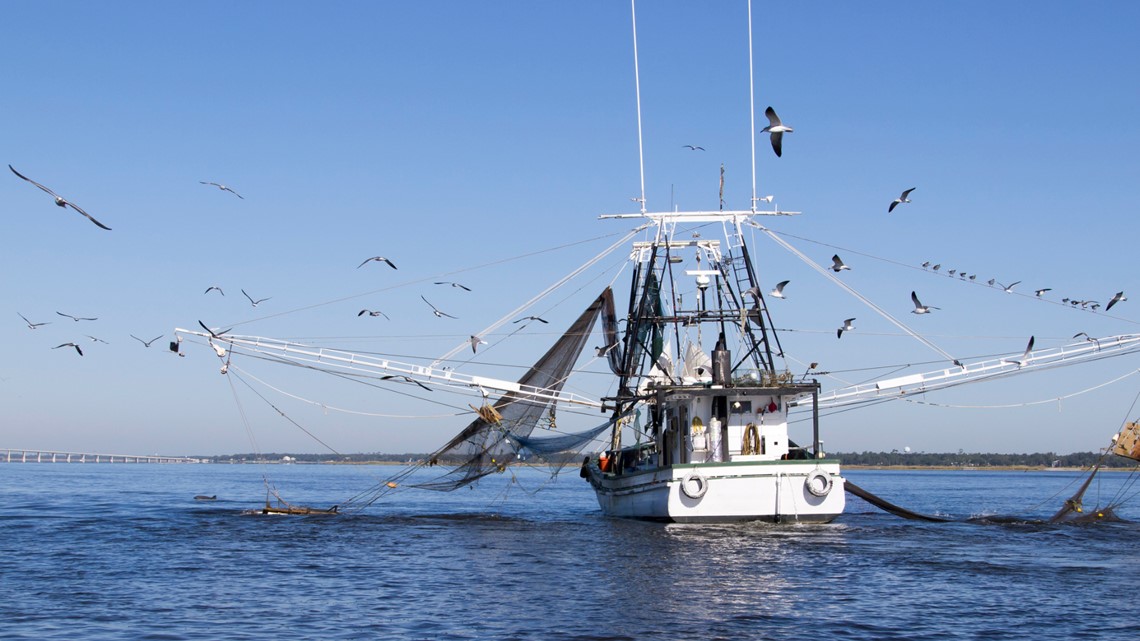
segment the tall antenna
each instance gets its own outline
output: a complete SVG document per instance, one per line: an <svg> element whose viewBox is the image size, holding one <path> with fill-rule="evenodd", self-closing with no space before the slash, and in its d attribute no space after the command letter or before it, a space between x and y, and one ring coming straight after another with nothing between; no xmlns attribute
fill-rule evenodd
<svg viewBox="0 0 1140 641"><path fill-rule="evenodd" d="M638 136L640 179L640 185L641 191L640 195L641 213L647 213L646 205L642 132L642 123L640 99L639 67L638 62L635 0L631 0L631 11L633 27L634 60L635 66L635 84L637 108Z"/></svg>
<svg viewBox="0 0 1140 641"><path fill-rule="evenodd" d="M751 0L748 0L747 4L748 10L748 38L750 93L751 152L752 174L752 188L751 211L755 213L757 200L756 159L755 140L756 142L755 123L754 83L753 62L753 49Z"/></svg>

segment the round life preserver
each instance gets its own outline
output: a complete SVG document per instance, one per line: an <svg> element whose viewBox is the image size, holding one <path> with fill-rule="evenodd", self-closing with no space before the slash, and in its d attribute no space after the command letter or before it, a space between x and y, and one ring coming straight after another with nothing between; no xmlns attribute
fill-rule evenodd
<svg viewBox="0 0 1140 641"><path fill-rule="evenodd" d="M708 489L708 481L698 473L693 471L682 480L680 488L683 493L690 498L695 499L700 499L705 495Z"/></svg>
<svg viewBox="0 0 1140 641"><path fill-rule="evenodd" d="M833 479L827 472L821 469L816 469L807 476L805 480L805 486L808 492L817 497L824 497L828 495L832 488L833 484Z"/></svg>

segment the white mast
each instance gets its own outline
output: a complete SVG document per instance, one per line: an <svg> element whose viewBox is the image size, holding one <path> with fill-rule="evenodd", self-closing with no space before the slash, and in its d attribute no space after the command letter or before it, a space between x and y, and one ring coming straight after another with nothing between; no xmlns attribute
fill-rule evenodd
<svg viewBox="0 0 1140 641"><path fill-rule="evenodd" d="M640 101L640 95L639 72L636 27L636 23L635 0L631 0L631 10L633 29L634 63L635 63L635 85L638 133L639 160L640 174L640 212L646 213L646 204L643 149L642 132L642 121Z"/></svg>

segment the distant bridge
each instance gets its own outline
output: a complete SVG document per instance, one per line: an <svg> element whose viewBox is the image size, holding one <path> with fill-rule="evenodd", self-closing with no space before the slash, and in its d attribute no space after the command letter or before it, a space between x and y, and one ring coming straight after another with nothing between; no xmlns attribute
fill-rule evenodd
<svg viewBox="0 0 1140 641"><path fill-rule="evenodd" d="M15 463L154 463L162 464L203 463L205 459L186 457L178 457L154 455L131 455L40 450L0 448L0 462Z"/></svg>

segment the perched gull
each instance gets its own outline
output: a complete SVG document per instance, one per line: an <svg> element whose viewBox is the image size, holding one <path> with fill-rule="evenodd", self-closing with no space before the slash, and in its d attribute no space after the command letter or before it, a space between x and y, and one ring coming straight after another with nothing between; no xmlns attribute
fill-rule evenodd
<svg viewBox="0 0 1140 641"><path fill-rule="evenodd" d="M537 316L527 316L516 320L511 323L515 324L527 320L535 320L545 324L549 323L544 319Z"/></svg>
<svg viewBox="0 0 1140 641"><path fill-rule="evenodd" d="M995 279L992 278L987 281L987 285L992 287L996 283L996 279Z"/></svg>
<svg viewBox="0 0 1140 641"><path fill-rule="evenodd" d="M924 314L928 313L932 310L941 309L933 306L923 306L920 302L915 291L912 291L911 296L911 300L913 301L915 308L911 313L918 314Z"/></svg>
<svg viewBox="0 0 1140 641"><path fill-rule="evenodd" d="M438 317L446 317L455 319L458 318L448 314L441 311L432 304L424 297L421 294L421 299L431 307L435 316Z"/></svg>
<svg viewBox="0 0 1140 641"><path fill-rule="evenodd" d="M948 271L948 275L952 277L953 276L957 273L958 270L954 269Z"/></svg>
<svg viewBox="0 0 1140 641"><path fill-rule="evenodd" d="M937 271L941 268L941 264L939 263L940 264L935 264L932 268L933 271Z"/></svg>
<svg viewBox="0 0 1140 641"><path fill-rule="evenodd" d="M930 261L926 261L920 266L924 269L928 268L931 264L931 262Z"/></svg>
<svg viewBox="0 0 1140 641"><path fill-rule="evenodd" d="M855 329L854 325L852 324L855 318L850 318L845 320L843 326L837 330L837 338L841 338L843 331L849 331Z"/></svg>
<svg viewBox="0 0 1140 641"><path fill-rule="evenodd" d="M682 146L691 150L695 151L699 150L702 151L706 150L702 147L687 144Z"/></svg>
<svg viewBox="0 0 1140 641"><path fill-rule="evenodd" d="M901 196L890 203L888 210L890 214L897 205L912 202L909 198L909 194L915 190L915 188L911 188L902 192Z"/></svg>
<svg viewBox="0 0 1140 641"><path fill-rule="evenodd" d="M784 126L773 108L770 106L764 111L770 123L760 131L765 131L770 132L770 138L773 149L778 158L782 156L782 141L783 133L787 132L790 133L794 131L791 127Z"/></svg>
<svg viewBox="0 0 1140 641"><path fill-rule="evenodd" d="M253 307L255 307L262 302L271 298L272 297L268 297L264 298L255 300L247 293L242 288L242 292L251 303Z"/></svg>
<svg viewBox="0 0 1140 641"><path fill-rule="evenodd" d="M132 334L131 337L134 338L140 342L146 347L149 348L152 343L163 337L162 335L154 338L149 341L144 340Z"/></svg>
<svg viewBox="0 0 1140 641"><path fill-rule="evenodd" d="M840 272L843 270L850 270L850 267L845 264L840 258L837 254L832 257L833 264L831 268L836 273Z"/></svg>
<svg viewBox="0 0 1140 641"><path fill-rule="evenodd" d="M996 283L1003 288L1006 293L1013 293L1013 288L1022 281L1015 281L1007 286L1000 283L1001 282Z"/></svg>
<svg viewBox="0 0 1140 641"><path fill-rule="evenodd" d="M377 310L373 310L363 309L358 313L358 317L362 316L366 314L373 317L382 316L389 320L391 319L385 315L383 311Z"/></svg>
<svg viewBox="0 0 1140 641"><path fill-rule="evenodd" d="M92 321L99 320L95 317L77 317L67 314L62 313L57 311L56 313L61 316L70 318L74 321L78 322L79 321Z"/></svg>
<svg viewBox="0 0 1140 641"><path fill-rule="evenodd" d="M1074 339L1084 335L1086 341L1094 343L1098 349L1100 346L1098 338L1090 337L1086 332L1080 332L1072 336Z"/></svg>
<svg viewBox="0 0 1140 641"><path fill-rule="evenodd" d="M23 319L30 329L35 329L40 326L50 324L50 322L43 322L33 323L23 316L18 311L18 315Z"/></svg>
<svg viewBox="0 0 1140 641"><path fill-rule="evenodd" d="M215 290L219 292L220 294L224 296L224 292L220 287L216 286L210 286L205 290L204 294L208 294L211 291Z"/></svg>
<svg viewBox="0 0 1140 641"><path fill-rule="evenodd" d="M1041 297L1045 294L1044 293L1053 290L1050 288L1041 288L1043 289L1039 289L1035 290L1035 296L1037 297Z"/></svg>
<svg viewBox="0 0 1140 641"><path fill-rule="evenodd" d="M1003 359L1002 363L1017 365L1019 368L1024 366L1028 363L1029 355L1032 350L1034 345L1035 337L1031 335L1026 349L1020 359L1011 359L1007 360Z"/></svg>
<svg viewBox="0 0 1140 641"><path fill-rule="evenodd" d="M487 342L479 338L478 336L472 335L469 339L473 353L477 353L477 346L481 344L487 345Z"/></svg>
<svg viewBox="0 0 1140 641"><path fill-rule="evenodd" d="M63 198L45 186L26 177L19 173L9 164L10 170L16 175L22 179L33 184L54 197L57 206L66 208L68 205L76 211L86 217L92 222L99 227L106 230L112 229L104 225L91 216L81 208Z"/></svg>
<svg viewBox="0 0 1140 641"><path fill-rule="evenodd" d="M778 283L775 287L769 294L775 298L785 299L783 292L784 287L791 281L789 280L785 280Z"/></svg>
<svg viewBox="0 0 1140 641"><path fill-rule="evenodd" d="M358 269L368 263L374 261L379 262L383 262L389 265L393 269L397 269L397 268L392 261L385 257L379 256L375 256L364 260L359 266L358 264Z"/></svg>
<svg viewBox="0 0 1140 641"><path fill-rule="evenodd" d="M472 291L469 287L456 282L444 281L438 281L433 284L440 285L448 285L462 289L466 291Z"/></svg>
<svg viewBox="0 0 1140 641"><path fill-rule="evenodd" d="M1127 299L1122 291L1116 293L1108 303L1105 309L1106 313L1109 310L1118 302L1126 301Z"/></svg>
<svg viewBox="0 0 1140 641"><path fill-rule="evenodd" d="M220 190L225 191L232 193L238 197L244 199L241 195L229 187L215 182L199 181L201 184L215 186L219 188Z"/></svg>
<svg viewBox="0 0 1140 641"><path fill-rule="evenodd" d="M74 347L77 352L80 356L84 356L79 345L73 342L63 343L51 349L56 349L64 347Z"/></svg>

